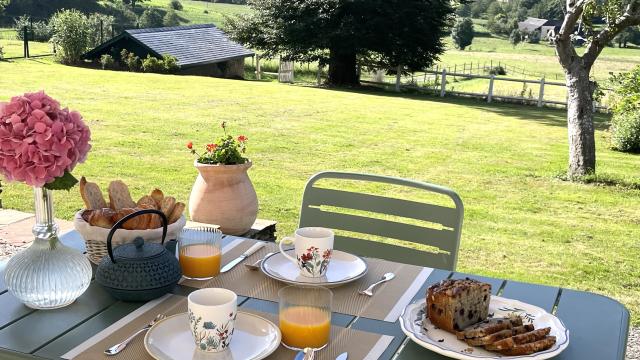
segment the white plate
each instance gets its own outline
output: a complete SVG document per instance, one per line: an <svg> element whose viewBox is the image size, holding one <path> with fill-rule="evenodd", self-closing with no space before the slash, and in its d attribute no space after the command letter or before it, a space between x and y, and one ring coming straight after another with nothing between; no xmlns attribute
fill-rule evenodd
<svg viewBox="0 0 640 360"><path fill-rule="evenodd" d="M144 340L145 348L154 359L161 360L183 360L187 359L200 360L254 360L263 359L275 351L279 346L281 339L280 329L271 322L259 316L239 311L235 324L234 332L228 349L219 353L205 353L197 350L194 341L189 325L187 312L171 316L155 324L147 333Z"/></svg>
<svg viewBox="0 0 640 360"><path fill-rule="evenodd" d="M354 281L366 275L368 268L367 264L361 257L334 249L331 260L328 266L325 276L317 278L313 278L302 276L298 267L283 255L279 252L269 256L262 261L261 266L261 270L268 276L274 279L285 283L294 285L313 286L334 287ZM286 250L286 252L293 254L294 250Z"/></svg>
<svg viewBox="0 0 640 360"><path fill-rule="evenodd" d="M513 314L519 314L523 319L525 324L530 323L537 328L551 327L550 335L556 336L556 344L548 350L524 356L506 356L486 350L480 347L471 347L464 342L457 339L455 335L434 327L425 315L424 309L426 300L410 304L405 309L400 318L400 322L402 329L406 335L419 345L440 354L456 359L466 360L473 359L517 359L540 360L552 358L561 353L569 345L569 332L560 319L538 307L515 300L491 296L489 313L496 317L503 317Z"/></svg>

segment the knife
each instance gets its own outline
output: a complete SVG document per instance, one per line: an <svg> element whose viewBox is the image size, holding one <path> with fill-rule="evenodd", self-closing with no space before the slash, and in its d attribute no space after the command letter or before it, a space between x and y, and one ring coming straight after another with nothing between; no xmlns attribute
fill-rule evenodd
<svg viewBox="0 0 640 360"><path fill-rule="evenodd" d="M252 246L246 251L241 255L227 264L221 269L221 273L223 273L227 272L244 260L266 245L266 243L264 242L258 242Z"/></svg>
<svg viewBox="0 0 640 360"><path fill-rule="evenodd" d="M338 360L347 360L348 358L348 354L349 353L345 352L341 354L335 359Z"/></svg>

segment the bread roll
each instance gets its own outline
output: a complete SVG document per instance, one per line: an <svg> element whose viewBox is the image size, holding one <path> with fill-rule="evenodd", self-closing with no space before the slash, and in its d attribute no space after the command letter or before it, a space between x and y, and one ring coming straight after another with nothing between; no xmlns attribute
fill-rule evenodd
<svg viewBox="0 0 640 360"><path fill-rule="evenodd" d="M177 202L174 207L173 211L168 219L169 224L171 224L177 221L182 215L185 209L185 204L181 202Z"/></svg>
<svg viewBox="0 0 640 360"><path fill-rule="evenodd" d="M129 220L122 224L122 228L128 230L139 230L142 225L143 220L142 220L140 215ZM133 213L138 210L134 208L124 208L115 212L115 213L112 219L114 223L120 220L126 216Z"/></svg>
<svg viewBox="0 0 640 360"><path fill-rule="evenodd" d="M154 200L156 203L156 208L159 209L161 208L162 203L164 199L164 195L162 191L161 190L156 188L156 189L153 190L150 195Z"/></svg>
<svg viewBox="0 0 640 360"><path fill-rule="evenodd" d="M154 209L158 209L158 207L155 200L150 196L149 195L145 195L139 199L137 203L137 207L144 208Z"/></svg>
<svg viewBox="0 0 640 360"><path fill-rule="evenodd" d="M169 197L164 197L161 207L161 210L166 216L168 220L170 218L175 206L176 202L175 198L168 196Z"/></svg>

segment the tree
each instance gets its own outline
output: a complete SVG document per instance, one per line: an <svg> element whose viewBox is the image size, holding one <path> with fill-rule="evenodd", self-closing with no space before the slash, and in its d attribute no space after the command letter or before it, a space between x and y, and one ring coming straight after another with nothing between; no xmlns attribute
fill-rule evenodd
<svg viewBox="0 0 640 360"><path fill-rule="evenodd" d="M618 45L618 47L622 48L626 48L629 43L640 44L640 30L637 28L629 27L617 35L614 40Z"/></svg>
<svg viewBox="0 0 640 360"><path fill-rule="evenodd" d="M463 50L468 46L472 44L472 41L474 37L474 32L473 21L469 18L458 18L452 29L452 38L458 49Z"/></svg>
<svg viewBox="0 0 640 360"><path fill-rule="evenodd" d="M590 80L589 75L596 60L604 48L620 33L629 27L640 25L640 0L605 0L601 1L587 0L566 0L566 12L561 28L554 39L558 59L565 72L568 93L567 118L569 141L569 165L568 174L571 179L593 173L596 169L596 151L593 118L593 97L596 86L595 82ZM582 21L588 41L583 54L578 56L572 38L579 21ZM594 27L590 20L598 16L604 20L604 24Z"/></svg>
<svg viewBox="0 0 640 360"><path fill-rule="evenodd" d="M61 62L71 64L80 62L85 51L88 50L90 30L86 16L78 10L73 9L69 10L62 10L54 14L50 20L50 24L53 30L53 34L51 41L57 48L56 56Z"/></svg>
<svg viewBox="0 0 640 360"><path fill-rule="evenodd" d="M0 15L1 15L6 7L9 3L9 0L0 0Z"/></svg>
<svg viewBox="0 0 640 360"><path fill-rule="evenodd" d="M139 24L140 28L154 28L163 27L163 15L158 9L152 8L147 8L142 14L139 19Z"/></svg>
<svg viewBox="0 0 640 360"><path fill-rule="evenodd" d="M290 60L306 62L318 61L322 65L329 65L328 82L334 85L355 85L359 83L357 68L396 69L401 66L405 71L416 71L430 66L445 49L444 39L452 21L453 9L451 2L446 0L251 0L247 3L254 11L248 14L227 18L225 26L233 39L263 52L263 56L272 58L278 56Z"/></svg>
<svg viewBox="0 0 640 360"><path fill-rule="evenodd" d="M180 26L180 19L177 13L173 10L168 10L163 19L163 25L166 27Z"/></svg>
<svg viewBox="0 0 640 360"><path fill-rule="evenodd" d="M520 30L518 29L513 29L510 34L509 37L509 41L514 47L518 45L522 40L522 34Z"/></svg>

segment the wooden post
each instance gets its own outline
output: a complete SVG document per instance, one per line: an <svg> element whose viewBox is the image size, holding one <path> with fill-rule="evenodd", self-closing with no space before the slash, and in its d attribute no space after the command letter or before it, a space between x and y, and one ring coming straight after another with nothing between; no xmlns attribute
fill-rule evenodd
<svg viewBox="0 0 640 360"><path fill-rule="evenodd" d="M466 72L466 63L463 63L463 68L462 73L465 74Z"/></svg>
<svg viewBox="0 0 640 360"><path fill-rule="evenodd" d="M320 86L322 82L321 75L322 68L319 64L318 66L317 69L317 85Z"/></svg>
<svg viewBox="0 0 640 360"><path fill-rule="evenodd" d="M103 21L104 20L100 19L100 43L101 45L104 41L104 38Z"/></svg>
<svg viewBox="0 0 640 360"><path fill-rule="evenodd" d="M458 73L457 72L457 64L454 64L454 74ZM455 74L454 77L454 81L455 81L457 80Z"/></svg>
<svg viewBox="0 0 640 360"><path fill-rule="evenodd" d="M487 99L487 102L490 103L492 102L493 92L494 82L495 76L493 73L490 77L489 87Z"/></svg>
<svg viewBox="0 0 640 360"><path fill-rule="evenodd" d="M446 72L447 74L446 68L443 68L442 73L441 83L440 96L443 97L445 96L446 92Z"/></svg>
<svg viewBox="0 0 640 360"><path fill-rule="evenodd" d="M24 56L25 58L29 58L29 53L28 34L28 27L25 25L23 28L23 48Z"/></svg>
<svg viewBox="0 0 640 360"><path fill-rule="evenodd" d="M544 103L544 95L545 79L543 76L540 81L539 93L537 105L538 107L542 107Z"/></svg>
<svg viewBox="0 0 640 360"><path fill-rule="evenodd" d="M260 61L260 57L257 53L255 56L256 72L255 70L256 78L257 80L261 80L261 72Z"/></svg>
<svg viewBox="0 0 640 360"><path fill-rule="evenodd" d="M403 66L399 65L397 67L396 81L395 86L395 90L396 92L400 92L401 78L402 72L401 74L402 67Z"/></svg>

